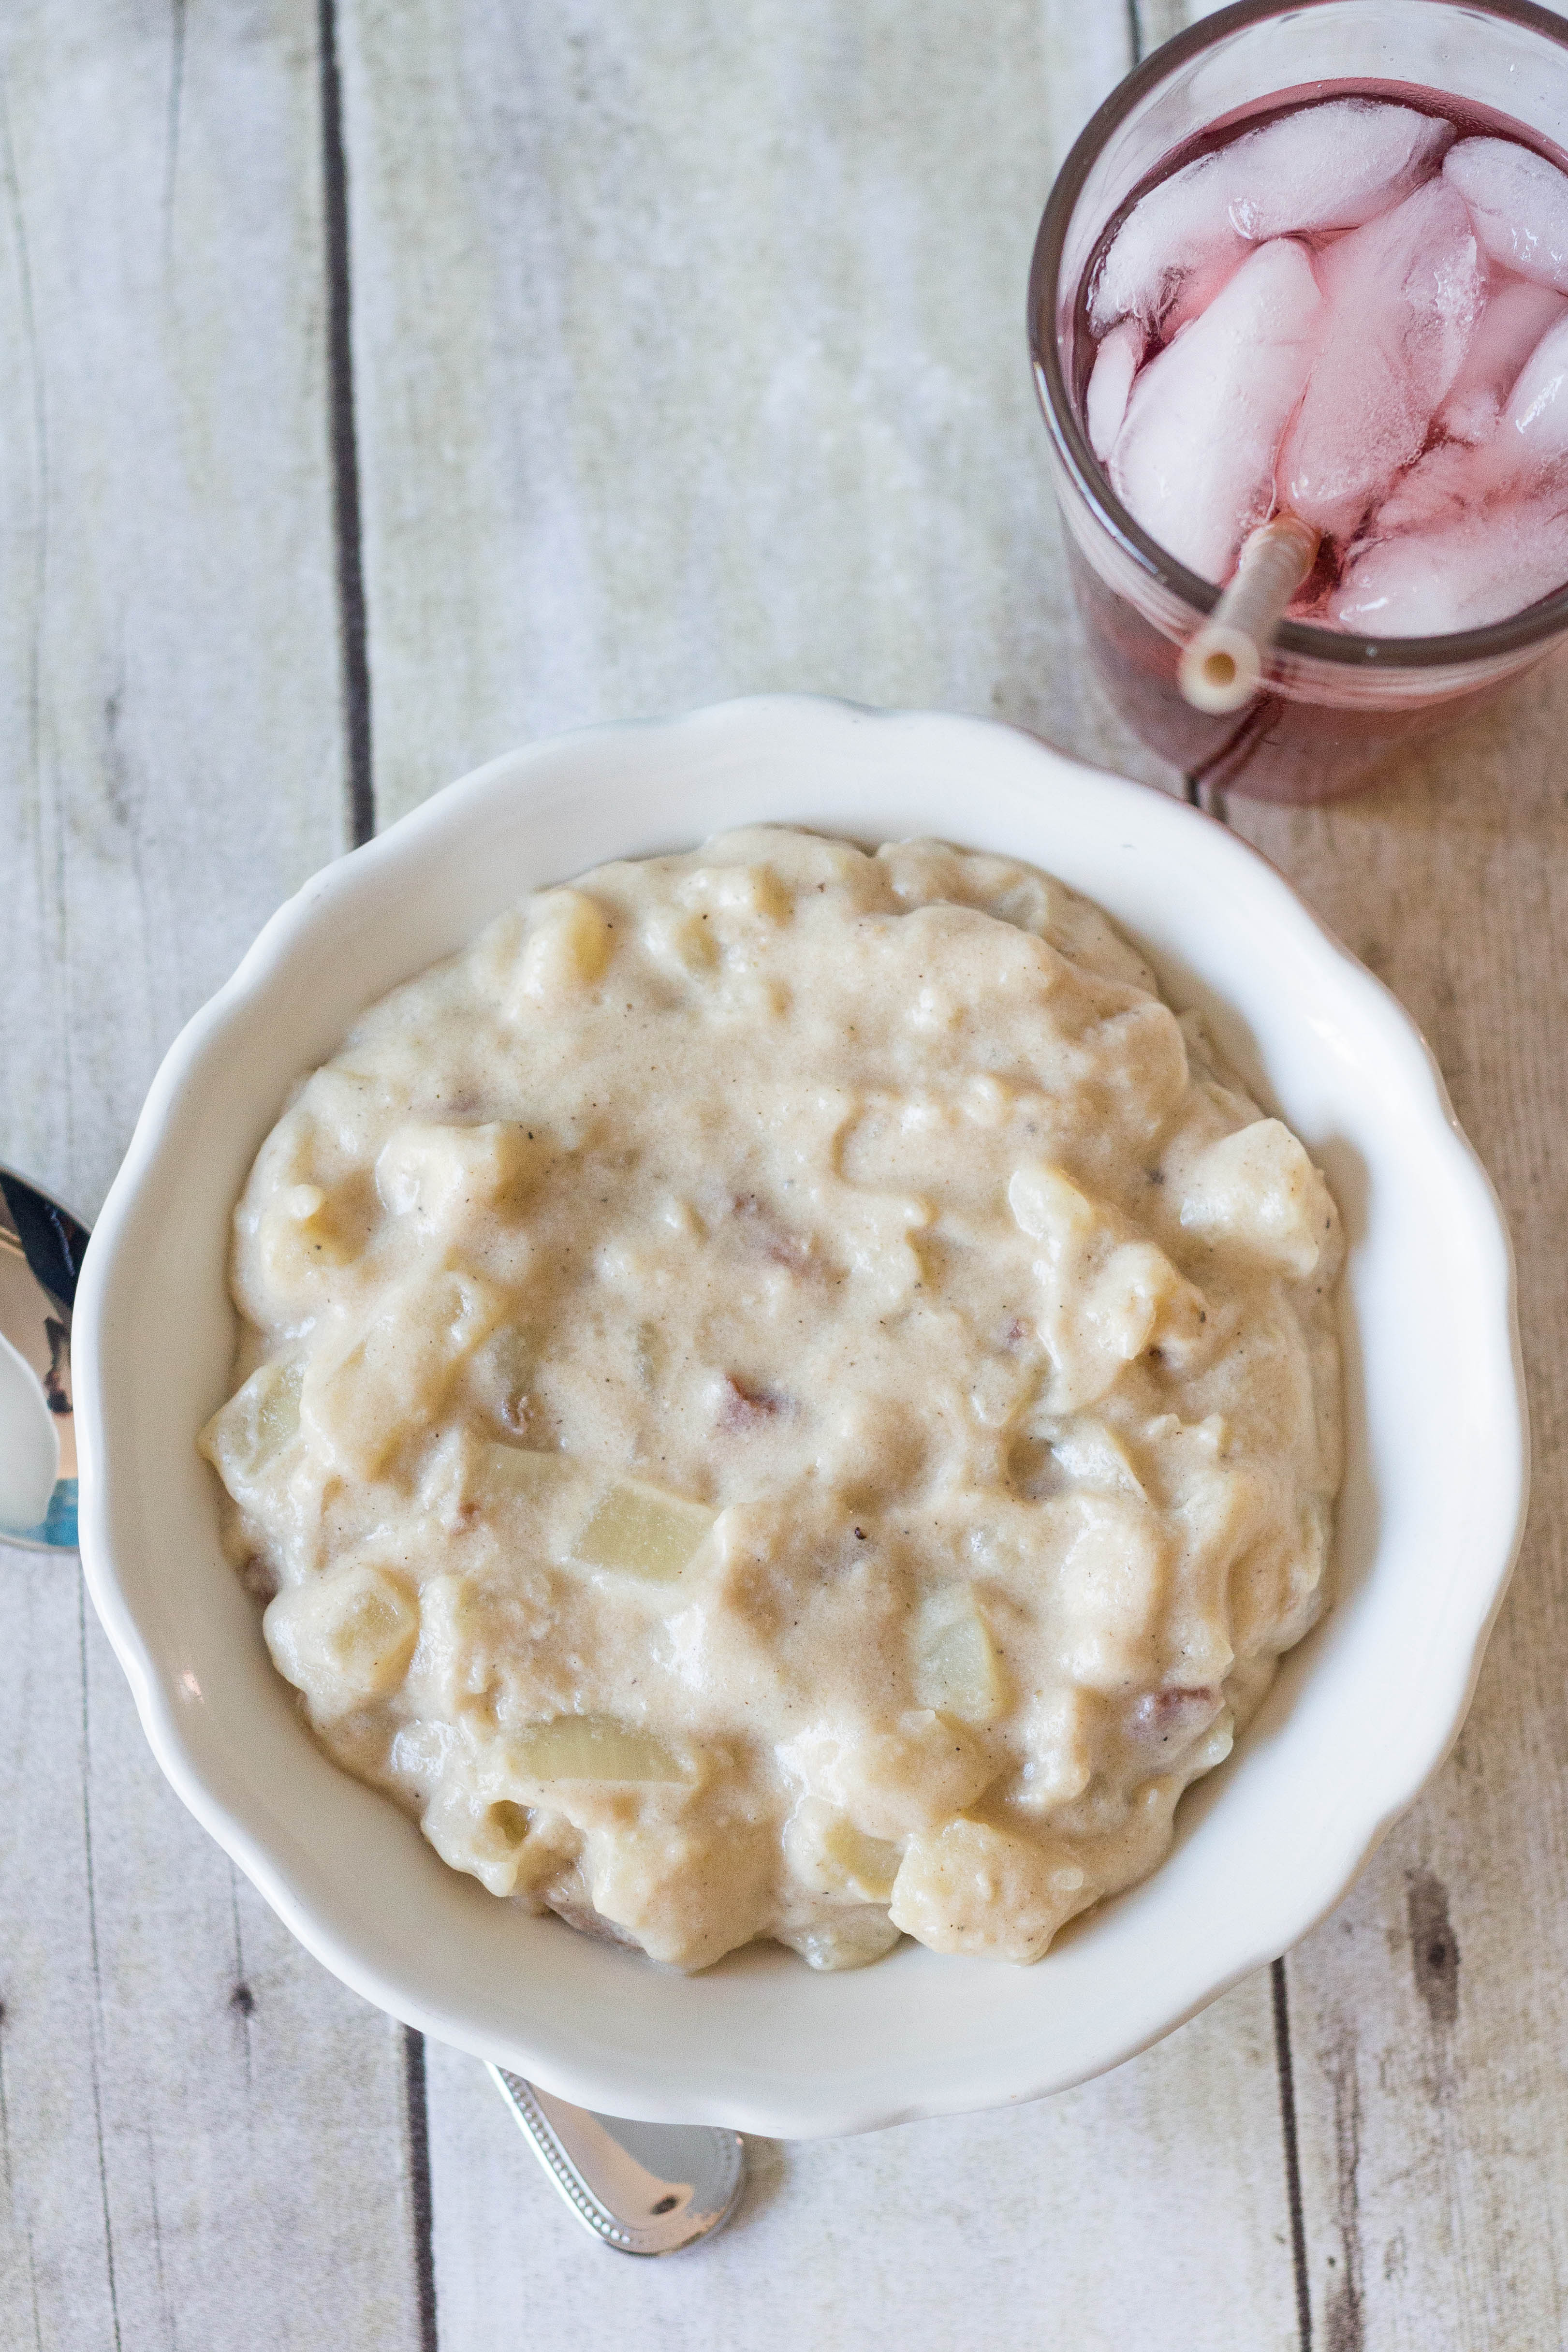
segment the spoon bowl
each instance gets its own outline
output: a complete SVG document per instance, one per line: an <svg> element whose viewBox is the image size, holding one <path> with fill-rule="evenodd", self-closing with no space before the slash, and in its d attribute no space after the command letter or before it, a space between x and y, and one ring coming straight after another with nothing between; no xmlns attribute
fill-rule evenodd
<svg viewBox="0 0 1568 2352"><path fill-rule="evenodd" d="M89 1236L87 1228L50 1196L10 1170L0 1168L0 1541L42 1550L74 1551L77 1546L77 1455L70 1353L71 1328L78 1277Z"/></svg>

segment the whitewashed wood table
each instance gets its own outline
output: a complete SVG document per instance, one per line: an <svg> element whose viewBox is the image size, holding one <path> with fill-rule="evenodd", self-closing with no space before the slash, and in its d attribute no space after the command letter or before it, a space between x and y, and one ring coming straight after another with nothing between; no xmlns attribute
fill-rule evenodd
<svg viewBox="0 0 1568 2352"><path fill-rule="evenodd" d="M1169 790L1180 784L1117 728L1083 673L1023 351L1022 297L1033 227L1057 162L1091 106L1181 12L1161 0L7 0L0 23L0 1155L93 1214L162 1049L310 870L489 753L557 727L785 686L1001 715ZM1413 2352L1557 2347L1568 2337L1568 1206L1563 1150L1568 1045L1568 675L1560 669L1384 789L1322 814L1229 811L1424 1024L1514 1223L1538 1448L1532 1528L1457 1754L1340 1911L1299 1949L1113 2077L1036 2108L804 2147L754 2144L749 2200L730 2234L674 2263L637 2265L595 2249L559 2204L479 2067L368 2010L298 1948L161 1782L72 1566L0 1549L0 2340L5 2347L475 2352L505 2346L1069 2347Z"/></svg>

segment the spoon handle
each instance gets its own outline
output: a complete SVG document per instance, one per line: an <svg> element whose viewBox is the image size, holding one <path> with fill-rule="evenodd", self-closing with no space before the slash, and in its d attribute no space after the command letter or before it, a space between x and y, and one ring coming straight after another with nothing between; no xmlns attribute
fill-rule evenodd
<svg viewBox="0 0 1568 2352"><path fill-rule="evenodd" d="M557 2189L579 2221L602 2242L624 2252L650 2256L676 2252L719 2229L738 2202L744 2176L743 2147L738 2134L715 2127L648 2124L611 2117L575 2107L492 2063L488 2070Z"/></svg>

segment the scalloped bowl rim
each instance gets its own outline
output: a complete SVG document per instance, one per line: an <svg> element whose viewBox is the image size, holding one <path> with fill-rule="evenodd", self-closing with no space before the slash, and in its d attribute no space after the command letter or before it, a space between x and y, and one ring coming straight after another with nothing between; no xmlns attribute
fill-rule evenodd
<svg viewBox="0 0 1568 2352"><path fill-rule="evenodd" d="M184 1026L158 1071L85 1262L74 1328L84 1573L158 1761L178 1794L304 1945L349 1987L407 2023L601 2110L804 2137L1026 2100L1079 2083L1134 2054L1295 1942L1331 1909L1446 1756L1462 1723L1522 1534L1529 1452L1510 1244L1490 1181L1458 1126L1433 1057L1411 1019L1257 852L1197 812L990 721L770 695L665 719L576 731L489 761L318 875L271 918L227 984ZM269 1016L309 977L357 1009L394 984L333 982L341 964L389 950L390 910L417 936L446 872L467 906L460 869L485 856L480 905L453 946L521 890L617 856L686 845L726 823L793 822L870 841L895 824L1027 858L1088 892L1151 953L1175 1001L1205 1004L1229 1053L1287 1114L1369 1077L1336 1182L1354 1196L1344 1319L1352 1457L1342 1546L1361 1550L1335 1607L1296 1653L1234 1759L1184 1801L1175 1853L1151 1878L1066 1934L1033 1970L942 1958L908 1945L868 1972L823 1979L775 1948L754 1948L691 1979L499 1905L439 1864L401 1813L325 1763L271 1675L253 1617L247 1658L236 1580L216 1550L216 1507L188 1473L196 1421L173 1402L174 1433L151 1427L155 1300L190 1291L192 1357L204 1357L205 1411L224 1394L214 1301L237 1182L208 1189L189 1226L206 1281L169 1237L173 1206L201 1184L192 1141L249 1125L226 1149L241 1174L281 1104L277 1089L204 1130L201 1116L244 1085L244 1048L281 1054L296 1076L324 1056L346 1018L293 1014L315 1036L272 1049ZM1434 1215L1447 1276L1468 1285L1443 1330L1464 1358L1465 1407L1418 1478L1384 1431L1398 1416L1390 1363L1407 1385L1425 1377L1416 1343L1390 1334L1390 1302L1415 1316L1422 1216ZM1359 1762L1332 1797L1312 1792L1347 1698L1379 1664L1402 1679L1399 1706L1358 1717ZM521 839L527 877L491 890L490 838ZM1419 1170L1418 1197L1390 1223L1377 1176ZM1430 1588L1442 1604L1413 1630L1409 1595ZM562 866L535 843L597 843ZM1310 1003L1290 997L1288 973L1310 977ZM433 1906L446 1936L414 1932ZM434 960L416 945L399 977Z"/></svg>

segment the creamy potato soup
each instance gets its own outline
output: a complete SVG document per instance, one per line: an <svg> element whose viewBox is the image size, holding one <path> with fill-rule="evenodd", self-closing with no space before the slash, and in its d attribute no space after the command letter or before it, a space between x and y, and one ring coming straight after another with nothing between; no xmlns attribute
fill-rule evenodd
<svg viewBox="0 0 1568 2352"><path fill-rule="evenodd" d="M261 1150L237 1213L232 1276L243 1330L237 1389L201 1440L227 1492L226 1542L260 1596L268 1650L330 1754L410 1810L442 1858L490 1891L692 1970L757 1937L774 1937L822 1969L870 1962L907 1934L939 1952L1035 1961L1065 1922L1156 1865L1183 1789L1215 1765L1320 1607L1340 1454L1340 1376L1331 1297L1342 1252L1335 1204L1298 1139L1249 1099L1101 913L1038 871L923 841L863 851L789 830L754 829L540 892L366 1014L334 1059L305 1081Z"/></svg>

